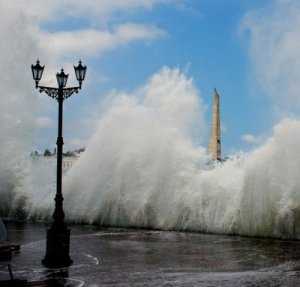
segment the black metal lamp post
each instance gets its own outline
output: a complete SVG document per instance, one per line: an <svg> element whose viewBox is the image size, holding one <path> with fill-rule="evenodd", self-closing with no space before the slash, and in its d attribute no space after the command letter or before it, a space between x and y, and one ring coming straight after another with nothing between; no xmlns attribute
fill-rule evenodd
<svg viewBox="0 0 300 287"><path fill-rule="evenodd" d="M62 167L63 141L62 131L63 123L63 101L68 98L74 93L78 93L81 88L83 80L85 79L86 70L86 66L83 66L80 60L78 66L74 66L76 77L80 85L76 87L65 87L68 79L68 74L65 74L63 68L60 73L56 73L58 87L52 87L40 86L39 83L42 77L44 66L40 66L39 59L36 64L31 66L33 78L35 81L36 87L41 93L44 92L49 96L58 101L58 126L57 149L57 181L55 201L55 209L53 215L53 222L51 226L47 231L47 240L46 253L45 257L42 261L43 264L48 267L62 267L71 265L72 261L69 254L70 248L70 229L68 229L64 221L65 215L63 209L62 180Z"/></svg>

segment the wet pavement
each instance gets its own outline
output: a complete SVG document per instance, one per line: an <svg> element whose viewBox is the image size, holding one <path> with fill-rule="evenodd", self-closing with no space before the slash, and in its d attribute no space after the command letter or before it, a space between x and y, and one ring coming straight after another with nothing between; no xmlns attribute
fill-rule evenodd
<svg viewBox="0 0 300 287"><path fill-rule="evenodd" d="M178 286L202 286L209 287L220 286L224 287L247 286L300 286L300 242L250 238L192 233L120 229L101 229L91 226L72 226L71 255L74 263L71 267L57 270L44 268L40 263L45 251L45 226L41 224L9 224L8 229L10 240L21 245L21 252L13 257L11 264L15 277L20 278L28 277L33 280L56 277L66 277L66 286ZM8 279L7 267L5 262L0 262L0 279Z"/></svg>

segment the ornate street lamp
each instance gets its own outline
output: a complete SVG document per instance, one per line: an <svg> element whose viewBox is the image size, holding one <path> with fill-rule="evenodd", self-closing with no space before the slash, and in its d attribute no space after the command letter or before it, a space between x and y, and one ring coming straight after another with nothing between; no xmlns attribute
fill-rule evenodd
<svg viewBox="0 0 300 287"><path fill-rule="evenodd" d="M78 66L74 66L75 74L77 79L79 83L79 87L81 87L82 83L83 79L84 80L86 72L86 66L83 66L81 62L80 60Z"/></svg>
<svg viewBox="0 0 300 287"><path fill-rule="evenodd" d="M36 88L41 92L45 92L50 97L57 100L58 104L58 126L57 149L57 181L55 201L55 209L53 215L53 222L51 226L47 231L47 236L46 253L45 257L42 261L43 264L48 267L62 267L71 265L72 261L69 254L70 248L70 229L68 229L64 220L65 216L63 209L62 180L62 167L63 141L62 131L63 117L63 101L68 98L74 93L78 93L81 88L82 82L85 78L86 70L86 66L83 66L80 60L78 66L74 66L76 77L79 83L79 86L66 88L66 84L68 79L68 74L65 74L63 68L60 73L56 73L58 87L52 87L40 86L39 83L42 77L44 66L40 65L39 61L38 59L36 65L31 65L33 78L36 84Z"/></svg>
<svg viewBox="0 0 300 287"><path fill-rule="evenodd" d="M36 84L36 88L38 88L38 84L42 77L43 72L44 68L44 66L41 66L39 61L38 59L36 65L33 65L31 66L33 78L34 79Z"/></svg>

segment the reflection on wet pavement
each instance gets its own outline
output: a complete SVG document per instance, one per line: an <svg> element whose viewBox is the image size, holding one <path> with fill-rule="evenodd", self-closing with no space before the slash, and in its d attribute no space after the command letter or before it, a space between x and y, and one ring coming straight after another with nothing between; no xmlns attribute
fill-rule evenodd
<svg viewBox="0 0 300 287"><path fill-rule="evenodd" d="M16 277L29 277L33 280L44 278L63 277L68 278L64 286L192 286L295 286L300 286L300 242L250 238L192 233L120 229L100 229L90 226L72 226L71 252L74 263L69 269L56 270L43 268L40 262L44 255L45 249L45 226L38 224L15 225L10 224L8 228L10 239L16 243L22 244L21 253L15 256L11 263ZM5 263L0 263L0 279L8 279Z"/></svg>

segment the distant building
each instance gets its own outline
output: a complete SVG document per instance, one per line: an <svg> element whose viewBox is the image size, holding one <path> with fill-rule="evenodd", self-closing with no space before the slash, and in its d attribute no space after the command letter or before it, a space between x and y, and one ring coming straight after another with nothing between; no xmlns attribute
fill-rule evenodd
<svg viewBox="0 0 300 287"><path fill-rule="evenodd" d="M63 160L62 164L63 174L64 174L71 169L74 164L85 150L85 148L81 148L73 151L68 151L64 153L63 154ZM52 154L47 148L44 153L40 153L37 151L32 152L31 154L31 158L42 163L43 161L48 167L53 166L53 168L56 168L56 148Z"/></svg>
<svg viewBox="0 0 300 287"><path fill-rule="evenodd" d="M222 160L221 155L221 133L220 112L220 97L216 89L214 89L213 101L212 110L212 115L211 132L211 136L209 145L208 149L211 156L213 160L221 161Z"/></svg>
<svg viewBox="0 0 300 287"><path fill-rule="evenodd" d="M63 173L65 173L70 170L76 161L78 160L79 156L71 156L67 157L63 156L63 164L62 162Z"/></svg>

